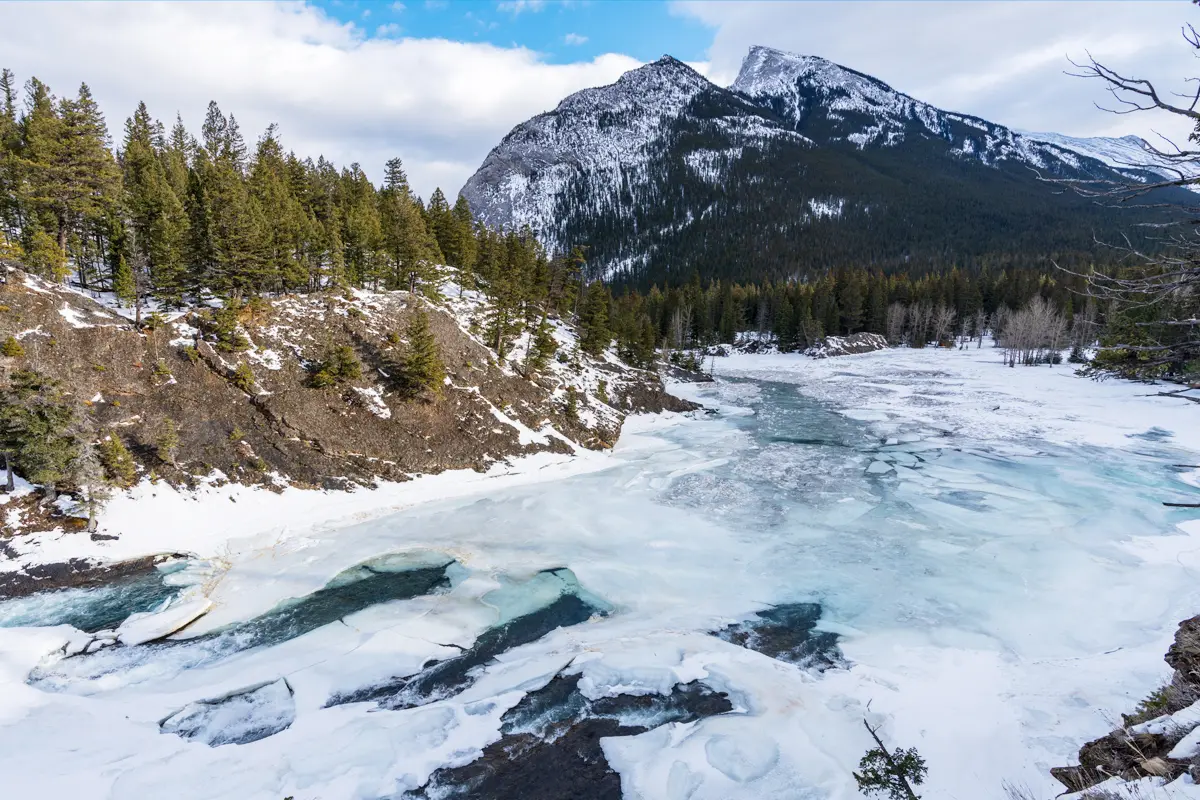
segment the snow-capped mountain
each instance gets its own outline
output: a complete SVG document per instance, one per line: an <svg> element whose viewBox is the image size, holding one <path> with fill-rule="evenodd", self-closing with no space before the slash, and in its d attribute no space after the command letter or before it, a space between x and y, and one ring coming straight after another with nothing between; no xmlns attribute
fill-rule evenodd
<svg viewBox="0 0 1200 800"><path fill-rule="evenodd" d="M1200 175L1200 163L1180 163L1173 169L1165 167L1162 158L1154 153L1150 144L1144 139L1133 134L1120 137L1075 137L1054 133L1039 133L1030 132L1022 134L1028 138L1051 144L1098 160L1122 172L1137 171L1147 171L1167 179L1179 178L1177 170L1188 176Z"/></svg>
<svg viewBox="0 0 1200 800"><path fill-rule="evenodd" d="M1121 228L1114 214L1047 185L1041 178L1114 178L1111 158L1041 136L1027 136L983 119L941 110L896 90L880 80L820 58L754 46L731 87L721 88L670 56L627 73L614 84L573 93L555 109L516 126L489 155L461 191L477 215L491 225L532 228L552 251L585 244L597 272L627 274L647 283L697 271L709 276L789 276L808 269L855 263L952 265L975 259L1021 258L1093 250L1094 234Z"/></svg>
<svg viewBox="0 0 1200 800"><path fill-rule="evenodd" d="M751 49L730 89L744 94L775 111L781 117L803 128L820 128L823 141L843 140L861 148L873 145L886 147L900 145L913 136L943 140L952 145L950 152L961 157L978 159L986 164L1009 160L1057 172L1079 169L1078 159L1034 139L1025 137L1005 127L973 116L943 111L896 90L880 80L818 57L797 55L757 45Z"/></svg>

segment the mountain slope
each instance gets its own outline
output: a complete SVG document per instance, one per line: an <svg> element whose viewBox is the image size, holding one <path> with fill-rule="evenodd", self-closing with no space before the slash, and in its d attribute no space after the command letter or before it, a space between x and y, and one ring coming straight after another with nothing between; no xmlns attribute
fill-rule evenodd
<svg viewBox="0 0 1200 800"><path fill-rule="evenodd" d="M610 86L586 90L566 98L556 109L517 126L493 151L461 190L477 214L490 225L531 226L551 250L586 244L593 269L642 284L686 278L695 269L706 277L744 278L789 277L807 270L854 264L888 267L1031 262L1053 253L1066 262L1092 260L1095 235L1114 234L1132 221L1045 183L1040 177L1093 179L1115 176L1112 167L1093 157L974 117L942 111L899 92L879 80L823 60L755 46L730 89L718 87L670 56L631 72Z"/></svg>
<svg viewBox="0 0 1200 800"><path fill-rule="evenodd" d="M1164 168L1161 160L1151 152L1149 142L1133 134L1120 137L1075 137L1054 133L1031 133L1022 134L1027 138L1051 144L1100 161L1107 165L1123 172L1134 173L1150 172L1155 176L1170 179L1179 177L1174 171ZM1200 175L1200 166L1194 163L1179 164L1179 169L1189 176Z"/></svg>

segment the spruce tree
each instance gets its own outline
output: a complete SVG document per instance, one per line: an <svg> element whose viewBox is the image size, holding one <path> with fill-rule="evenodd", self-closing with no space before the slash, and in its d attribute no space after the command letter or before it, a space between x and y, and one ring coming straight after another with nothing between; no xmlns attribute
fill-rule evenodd
<svg viewBox="0 0 1200 800"><path fill-rule="evenodd" d="M445 377L445 369L437 342L431 330L428 317L423 309L417 308L406 328L406 337L408 341L408 351L401 365L401 372L404 388L408 394L414 396L426 391L436 395L441 393Z"/></svg>
<svg viewBox="0 0 1200 800"><path fill-rule="evenodd" d="M49 499L55 499L58 484L66 478L68 467L77 454L77 443L71 431L75 420L75 410L60 382L30 370L17 370L11 374L8 386L0 391L0 441L4 450L11 455L13 464L29 481L42 485Z"/></svg>
<svg viewBox="0 0 1200 800"><path fill-rule="evenodd" d="M597 281L589 287L579 319L580 335L580 347L586 353L597 358L611 345L612 333L609 327L609 313L610 299L608 287Z"/></svg>
<svg viewBox="0 0 1200 800"><path fill-rule="evenodd" d="M172 466L176 466L176 457L180 443L180 440L175 422L169 416L161 421L154 443L156 454L160 460Z"/></svg>
<svg viewBox="0 0 1200 800"><path fill-rule="evenodd" d="M74 430L75 453L68 467L68 479L77 496L76 507L87 514L87 530L93 533L96 529L99 509L110 497L104 467L93 443L94 435L94 427L88 417L82 417Z"/></svg>
<svg viewBox="0 0 1200 800"><path fill-rule="evenodd" d="M526 363L526 372L532 374L537 374L543 372L557 352L558 343L553 334L553 327L544 315L540 322L531 335L531 341Z"/></svg>
<svg viewBox="0 0 1200 800"><path fill-rule="evenodd" d="M114 432L103 439L97 447L97 454L109 480L113 485L123 488L127 488L135 482L137 474L135 462L131 454L118 434Z"/></svg>

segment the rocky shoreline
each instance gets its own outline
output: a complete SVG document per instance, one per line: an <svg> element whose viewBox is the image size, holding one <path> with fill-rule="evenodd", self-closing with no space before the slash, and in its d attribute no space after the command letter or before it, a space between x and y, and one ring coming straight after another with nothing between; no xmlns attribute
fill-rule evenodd
<svg viewBox="0 0 1200 800"><path fill-rule="evenodd" d="M1190 781L1200 783L1200 615L1181 622L1164 659L1174 670L1171 680L1140 703L1134 713L1123 715L1123 724L1105 736L1087 743L1079 751L1079 765L1053 768L1050 773L1072 793L1085 792L1084 797L1099 796L1094 787L1116 788L1127 782L1153 777L1167 784L1186 775Z"/></svg>

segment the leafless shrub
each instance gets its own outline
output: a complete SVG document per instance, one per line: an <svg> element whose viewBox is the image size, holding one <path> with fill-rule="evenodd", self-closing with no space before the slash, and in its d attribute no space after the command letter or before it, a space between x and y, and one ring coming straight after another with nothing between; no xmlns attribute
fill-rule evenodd
<svg viewBox="0 0 1200 800"><path fill-rule="evenodd" d="M1056 363L1061 360L1060 348L1064 340L1066 329L1065 319L1054 307L1040 296L1035 296L1024 309L1008 315L998 342L1004 347L1004 361L1008 366Z"/></svg>
<svg viewBox="0 0 1200 800"><path fill-rule="evenodd" d="M930 318L934 342L939 345L944 341L949 338L957 315L954 310L943 305L939 304L933 312Z"/></svg>
<svg viewBox="0 0 1200 800"><path fill-rule="evenodd" d="M905 328L908 317L908 309L903 303L895 302L888 307L886 319L886 336L889 343L895 345L903 341Z"/></svg>

